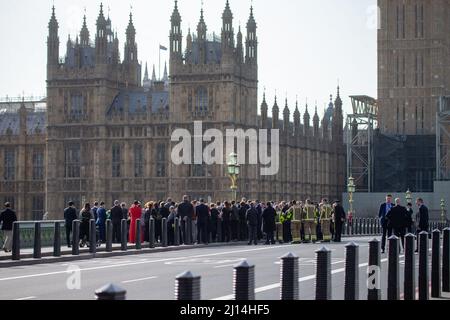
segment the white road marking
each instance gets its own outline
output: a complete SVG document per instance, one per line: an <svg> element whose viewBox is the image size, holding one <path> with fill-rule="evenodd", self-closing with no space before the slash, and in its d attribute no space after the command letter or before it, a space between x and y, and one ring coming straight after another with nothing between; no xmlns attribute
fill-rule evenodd
<svg viewBox="0 0 450 320"><path fill-rule="evenodd" d="M158 278L155 276L151 276L153 277L150 277L138 279L123 281L120 283L124 284L138 282L149 280L150 280Z"/></svg>
<svg viewBox="0 0 450 320"><path fill-rule="evenodd" d="M251 249L232 251L215 253L198 255L191 256L187 256L175 258L170 258L148 261L135 262L101 266L96 267L84 268L80 269L80 271L90 271L123 267L154 263L163 262L183 260L189 259L218 256L233 254L271 250L275 249L279 250L281 247L265 247L261 248ZM39 277L56 275L63 274L67 273L66 269L62 271L59 271L18 276L4 278L0 278L0 281L7 281L23 279ZM282 248L299 247L296 245L287 245Z"/></svg>
<svg viewBox="0 0 450 320"><path fill-rule="evenodd" d="M280 283L277 283L269 285L258 288L255 289L255 293L259 293L279 288L280 287ZM226 295L228 296L224 296L212 299L210 299L214 301L227 300L232 300L234 297L234 295ZM304 282L312 280L316 278L315 274L314 275L307 276L300 278L299 277L299 282ZM345 268L342 268L338 269L332 270L332 274L336 274L340 273L345 272ZM359 264L359 268L367 267L369 263L362 263L364 264ZM384 263L388 261L388 259L382 259L381 262ZM400 258L404 257L405 256L400 256Z"/></svg>
<svg viewBox="0 0 450 320"><path fill-rule="evenodd" d="M27 300L35 299L38 298L34 296L31 296L27 297L15 299L16 301Z"/></svg>

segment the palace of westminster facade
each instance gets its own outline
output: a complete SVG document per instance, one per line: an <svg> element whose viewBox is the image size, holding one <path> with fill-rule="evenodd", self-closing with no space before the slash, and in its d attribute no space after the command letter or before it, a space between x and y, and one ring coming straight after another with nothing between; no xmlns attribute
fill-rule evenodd
<svg viewBox="0 0 450 320"><path fill-rule="evenodd" d="M340 198L345 186L345 157L342 101L338 92L335 101L331 101L322 120L316 112L311 118L307 105L302 117L297 104L292 121L287 101L282 112L276 98L270 111L265 95L258 114L258 46L257 27L252 8L247 22L245 40L240 28L235 38L232 13L228 0L222 16L223 24L221 37L209 37L202 11L195 35L189 31L184 40L181 28L181 16L176 2L171 16L169 73L161 80L150 79L146 67L143 82L135 37L136 33L131 14L127 29L123 60L120 56L118 36L112 32L110 17L105 18L101 7L94 38L90 33L84 20L80 34L73 40L68 39L65 59L60 59L60 44L57 21L54 8L49 24L46 109L34 109L25 102L17 102L14 110L2 110L0 121L0 201L10 201L22 220L41 219L44 212L49 212L49 219L60 219L67 201L74 200L79 208L81 202L104 201L109 206L117 199L124 202L173 199L178 202L184 194L216 201L231 198L230 183L226 165L174 165L171 160L171 151L175 143L170 141L174 129L184 128L193 133L194 121L202 121L204 130L215 128L223 132L227 129L280 129L280 170L276 176L260 176L259 165L242 165L238 183L238 196L265 201L303 199L309 197L318 202L321 197Z"/></svg>

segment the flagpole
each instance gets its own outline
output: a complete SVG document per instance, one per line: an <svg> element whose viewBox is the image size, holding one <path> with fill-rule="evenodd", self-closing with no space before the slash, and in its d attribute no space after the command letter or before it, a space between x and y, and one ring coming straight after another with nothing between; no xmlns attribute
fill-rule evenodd
<svg viewBox="0 0 450 320"><path fill-rule="evenodd" d="M159 45L159 77L158 81L162 80L161 79L161 45Z"/></svg>

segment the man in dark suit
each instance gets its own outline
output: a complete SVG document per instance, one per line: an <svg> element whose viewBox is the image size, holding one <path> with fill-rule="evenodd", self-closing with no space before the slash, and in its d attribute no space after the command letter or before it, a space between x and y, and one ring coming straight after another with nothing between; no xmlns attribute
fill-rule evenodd
<svg viewBox="0 0 450 320"><path fill-rule="evenodd" d="M334 204L334 209L333 213L335 228L335 235L334 242L341 242L342 228L344 223L346 219L346 214L340 202L341 201L336 200Z"/></svg>
<svg viewBox="0 0 450 320"><path fill-rule="evenodd" d="M253 242L256 246L258 243L257 235L258 219L258 213L255 207L255 203L253 202L252 202L249 209L247 210L246 215L246 219L248 227L249 240L249 244L250 246Z"/></svg>
<svg viewBox="0 0 450 320"><path fill-rule="evenodd" d="M383 255L385 253L386 241L387 235L389 238L392 234L392 229L388 227L387 222L386 216L389 212L394 206L392 202L392 194L391 196L390 194L386 196L386 202L381 205L379 211L379 218L383 233L382 237L381 246L382 251Z"/></svg>
<svg viewBox="0 0 450 320"><path fill-rule="evenodd" d="M70 249L71 245L71 241L72 227L73 221L77 219L78 218L76 209L74 204L75 203L71 201L68 203L68 207L64 210L64 218L65 222L66 236L67 245Z"/></svg>
<svg viewBox="0 0 450 320"><path fill-rule="evenodd" d="M424 205L424 201L421 197L416 200L416 203L419 208L419 212L418 212L416 224L417 224L417 233L416 231L417 239L417 244L416 251L414 252L418 252L419 242L419 234L423 231L424 231L428 232L429 228L429 213L428 208Z"/></svg>
<svg viewBox="0 0 450 320"><path fill-rule="evenodd" d="M200 199L200 204L196 207L197 221L197 242L199 245L202 241L204 244L208 244L208 232L207 228L209 220L209 210L208 206L205 205L204 200L205 199Z"/></svg>
<svg viewBox="0 0 450 320"><path fill-rule="evenodd" d="M114 201L114 206L115 207L111 208L111 218L113 229L113 235L112 240L113 238L113 243L120 243L121 241L121 222L123 218L123 213L122 209L118 200Z"/></svg>
<svg viewBox="0 0 450 320"><path fill-rule="evenodd" d="M405 232L408 220L408 213L405 207L401 206L401 201L398 197L395 201L395 206L388 212L386 216L388 228L390 228L393 232L393 234L401 239L402 246L404 249L404 242Z"/></svg>
<svg viewBox="0 0 450 320"><path fill-rule="evenodd" d="M189 202L189 198L186 194L183 198L183 202L178 206L178 215L180 219L181 225L180 223L181 235L181 242L182 244L191 243L192 235L190 235L190 240L187 236L186 231L186 220L187 218L192 219L194 215L194 208L190 201Z"/></svg>

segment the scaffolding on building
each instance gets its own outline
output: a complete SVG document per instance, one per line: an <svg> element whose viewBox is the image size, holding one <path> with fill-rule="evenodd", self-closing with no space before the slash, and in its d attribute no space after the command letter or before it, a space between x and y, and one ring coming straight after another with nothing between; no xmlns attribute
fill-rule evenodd
<svg viewBox="0 0 450 320"><path fill-rule="evenodd" d="M450 96L442 96L439 101L439 109L437 115L437 122L436 129L437 127L436 140L436 174L437 180L442 181L446 181L450 180Z"/></svg>
<svg viewBox="0 0 450 320"><path fill-rule="evenodd" d="M17 113L21 106L24 105L26 109L35 112L41 112L46 110L46 97L36 97L32 96L26 97L25 96L19 97L11 97L5 96L7 97L0 97L0 114L7 113Z"/></svg>
<svg viewBox="0 0 450 320"><path fill-rule="evenodd" d="M355 184L359 192L373 192L374 186L374 133L378 126L378 111L377 100L368 96L350 96L353 110L353 114L348 115L346 125L348 129L347 136L347 177L352 176L355 180Z"/></svg>

